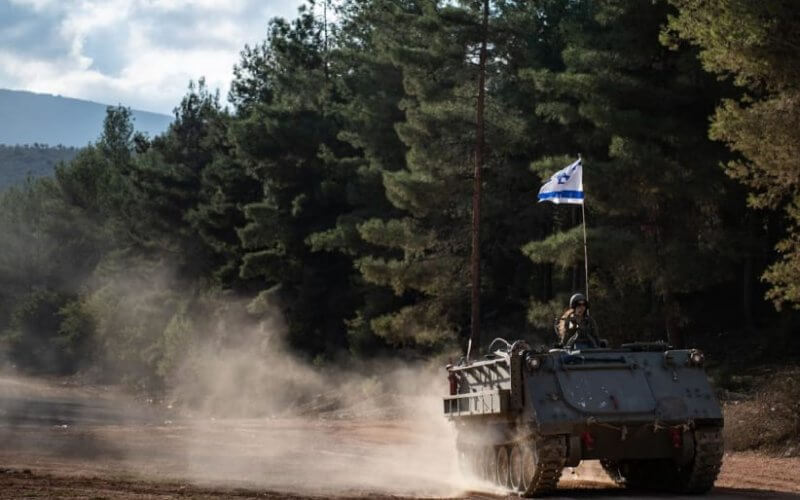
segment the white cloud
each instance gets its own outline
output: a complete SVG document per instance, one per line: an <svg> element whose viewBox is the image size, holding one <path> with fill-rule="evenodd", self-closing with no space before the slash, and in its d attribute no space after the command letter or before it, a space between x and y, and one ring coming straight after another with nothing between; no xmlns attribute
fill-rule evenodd
<svg viewBox="0 0 800 500"><path fill-rule="evenodd" d="M226 12L235 12L239 13L245 11L251 2L244 0L229 0L223 3L218 0L144 0L144 4L159 9L167 11L181 11L187 8L200 8L206 10L214 10Z"/></svg>
<svg viewBox="0 0 800 500"><path fill-rule="evenodd" d="M10 0L10 3L22 6L27 6L32 8L37 11L41 11L49 8L53 8L57 6L60 2L57 0Z"/></svg>
<svg viewBox="0 0 800 500"><path fill-rule="evenodd" d="M293 17L302 0L102 0L6 0L19 16L5 16L0 21L0 32L4 36L0 51L0 88L21 89L87 99L110 104L120 103L139 109L169 113L185 92L189 81L205 77L211 88L218 87L225 97L232 75L232 68L239 58L239 52L246 43L252 44L264 39L268 20L274 16ZM30 25L32 17L39 33L22 28Z"/></svg>

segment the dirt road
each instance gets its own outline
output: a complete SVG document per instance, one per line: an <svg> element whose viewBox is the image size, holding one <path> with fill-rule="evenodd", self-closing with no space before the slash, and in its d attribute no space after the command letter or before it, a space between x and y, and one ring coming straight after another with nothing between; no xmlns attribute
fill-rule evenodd
<svg viewBox="0 0 800 500"><path fill-rule="evenodd" d="M0 498L168 498L185 495L196 498L307 498L311 497L440 498L498 498L489 486L460 477L455 462L451 429L438 412L438 402L432 402L430 413L397 420L353 418L295 418L221 419L180 416L170 408L129 400L102 389L70 387L27 379L0 376ZM770 458L755 454L728 454L712 498L800 498L800 458ZM645 498L642 494L620 491L591 463L581 469L564 471L557 498Z"/></svg>

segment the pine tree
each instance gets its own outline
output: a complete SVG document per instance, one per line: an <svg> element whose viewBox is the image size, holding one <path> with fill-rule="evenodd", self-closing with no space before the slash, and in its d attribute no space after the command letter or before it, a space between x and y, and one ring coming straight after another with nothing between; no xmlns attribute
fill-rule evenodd
<svg viewBox="0 0 800 500"><path fill-rule="evenodd" d="M136 210L137 244L139 250L158 258L166 258L175 265L180 275L190 278L208 274L214 266L213 257L214 251L200 234L200 228L206 221L192 215L211 193L203 188L203 174L219 157L226 157L230 148L226 146L227 115L221 107L218 94L210 92L201 78L197 85L190 83L189 90L175 109L175 118L166 132L146 143L137 156L131 172L131 198Z"/></svg>
<svg viewBox="0 0 800 500"><path fill-rule="evenodd" d="M482 35L482 2L465 2L455 5L446 2L424 1L416 2L379 2L388 22L379 26L382 46L391 61L402 71L406 97L399 103L406 118L395 127L406 149L405 168L384 174L383 181L387 198L402 215L389 218L375 218L358 226L361 236L369 243L386 248L390 253L374 254L359 259L358 266L367 281L389 287L408 305L372 320L371 327L392 344L435 350L464 335L469 319L469 265L478 79L478 56ZM523 122L507 96L514 76L505 69L518 63L512 50L516 38L502 24L507 2L493 2L489 22L489 54L487 58L486 136L489 147L485 167L482 247L486 250L483 294L499 316L491 319L496 334L504 327L518 330L522 325L521 318L504 314L509 310L521 310L519 284L519 269L526 269L515 242L525 231L521 227L529 213L533 179L516 156L523 134Z"/></svg>
<svg viewBox="0 0 800 500"><path fill-rule="evenodd" d="M560 24L564 34L563 71L537 70L524 72L539 94L535 110L538 115L562 126L565 141L559 143L560 153L583 153L592 278L590 288L597 315L611 337L630 338L630 317L636 317L638 338L660 338L665 330L674 345L683 344L682 332L689 318L681 298L723 282L730 276L732 264L741 252L726 225L732 215L726 207L736 207L736 194L716 166L724 152L704 138L705 116L719 89L716 83L703 74L691 51L669 51L659 44L658 35L670 9L666 3L629 1L574 2ZM527 245L525 251L535 262L552 263L566 270L583 261L579 227ZM532 166L544 178L569 160L568 156L546 156ZM539 306L530 312L542 325L552 324Z"/></svg>
<svg viewBox="0 0 800 500"><path fill-rule="evenodd" d="M363 255L373 255L390 252L364 240L359 233L358 226L372 218L396 215L397 211L387 199L383 187L383 173L398 171L404 164L404 148L395 131L395 124L402 120L403 114L398 105L404 94L401 72L381 49L379 26L387 20L379 5L366 0L348 0L337 5L337 24L329 27L329 74L338 99L329 101L329 111L339 124L337 138L350 146L343 156L327 149L322 156L328 170L336 173L336 178L346 196L348 208L336 217L335 226L316 232L308 237L307 242L315 252L340 252L351 261ZM370 321L401 305L402 301L386 288L364 280L359 271L354 267L348 280L357 309L352 317L343 318L347 328L348 347L352 353L369 355L386 346L380 337L375 336Z"/></svg>
<svg viewBox="0 0 800 500"><path fill-rule="evenodd" d="M783 212L788 225L783 238L776 246L779 256L762 276L772 286L767 295L779 309L784 303L800 309L800 155L800 56L797 49L800 30L800 11L794 3L776 0L749 2L744 0L722 1L670 0L680 11L669 20L670 31L664 33L664 42L675 46L678 36L699 46L701 59L705 68L721 76L731 76L742 91L738 99L727 99L716 109L711 126L711 137L724 142L738 157L725 165L727 173L750 189L749 204L752 208L779 210Z"/></svg>
<svg viewBox="0 0 800 500"><path fill-rule="evenodd" d="M283 306L289 325L289 340L296 347L312 353L322 353L342 348L346 343L344 319L353 316L352 298L349 287L351 260L337 251L312 252L308 239L311 235L335 226L338 214L350 211L341 173L331 169L325 156L350 156L351 148L336 138L340 128L329 105L337 99L330 79L323 29L313 11L314 2L309 2L311 9L302 9L299 17L291 23L280 19L271 21L268 39L258 48L245 50L231 97L237 109L237 116L232 128L233 141L244 165L263 187L262 200L244 206L247 224L238 232L245 250L241 271L242 279L261 282L262 295L272 297Z"/></svg>

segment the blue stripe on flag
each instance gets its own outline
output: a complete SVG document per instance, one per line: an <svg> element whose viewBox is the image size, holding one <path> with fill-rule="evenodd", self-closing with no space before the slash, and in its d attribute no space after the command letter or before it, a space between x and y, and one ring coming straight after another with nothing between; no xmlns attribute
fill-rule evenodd
<svg viewBox="0 0 800 500"><path fill-rule="evenodd" d="M544 200L556 198L573 199L584 199L584 194L582 191L568 190L558 191L553 192L539 193L538 198L540 200Z"/></svg>

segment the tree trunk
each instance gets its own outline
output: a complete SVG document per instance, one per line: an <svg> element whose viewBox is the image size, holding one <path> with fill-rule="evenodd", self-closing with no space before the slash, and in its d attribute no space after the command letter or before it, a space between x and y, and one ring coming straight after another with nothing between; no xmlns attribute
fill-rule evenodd
<svg viewBox="0 0 800 500"><path fill-rule="evenodd" d="M679 325L679 305L670 292L664 295L664 315L665 327L669 344L677 349L681 349L685 348L685 339Z"/></svg>
<svg viewBox="0 0 800 500"><path fill-rule="evenodd" d="M472 206L473 210L472 219L472 242L471 275L472 286L471 301L471 344L473 348L480 350L480 228L482 168L484 161L485 140L484 123L486 62L487 58L489 0L483 0L483 9L482 33L479 60L478 89L476 119L476 136L473 195Z"/></svg>
<svg viewBox="0 0 800 500"><path fill-rule="evenodd" d="M755 326L752 308L753 282L753 255L755 244L755 218L748 214L747 219L747 237L746 254L743 265L742 300L742 309L744 322L746 330L752 335L755 331Z"/></svg>

